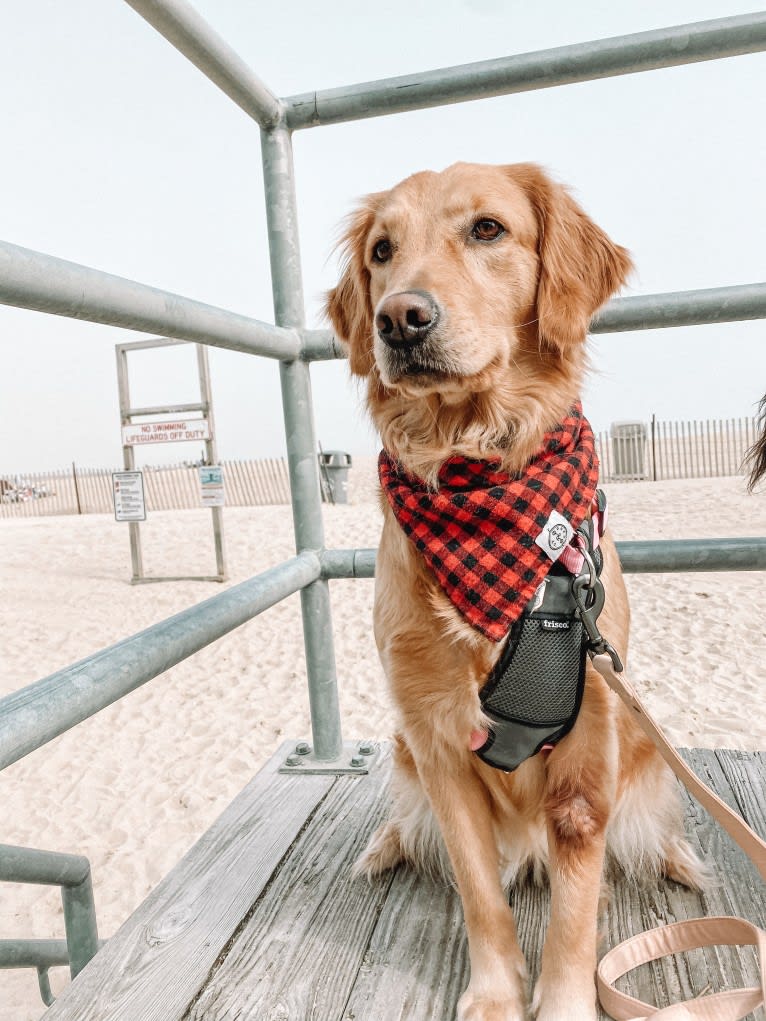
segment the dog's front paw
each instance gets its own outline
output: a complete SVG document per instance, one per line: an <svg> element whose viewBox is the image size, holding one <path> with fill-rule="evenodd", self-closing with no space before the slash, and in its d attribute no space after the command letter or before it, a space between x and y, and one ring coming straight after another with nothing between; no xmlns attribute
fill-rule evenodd
<svg viewBox="0 0 766 1021"><path fill-rule="evenodd" d="M508 967L506 958L502 974L483 974L480 979L472 979L458 1002L457 1021L527 1021L528 1016L527 1003L527 980L526 965L520 952L517 959Z"/></svg>
<svg viewBox="0 0 766 1021"><path fill-rule="evenodd" d="M595 989L593 983L578 991L570 985L546 983L544 973L536 983L532 1004L532 1015L536 1021L597 1021L598 1017Z"/></svg>
<svg viewBox="0 0 766 1021"><path fill-rule="evenodd" d="M516 996L511 999L499 998L495 993L487 995L473 995L470 986L461 997L458 1004L457 1021L527 1021L528 1015L525 1003Z"/></svg>

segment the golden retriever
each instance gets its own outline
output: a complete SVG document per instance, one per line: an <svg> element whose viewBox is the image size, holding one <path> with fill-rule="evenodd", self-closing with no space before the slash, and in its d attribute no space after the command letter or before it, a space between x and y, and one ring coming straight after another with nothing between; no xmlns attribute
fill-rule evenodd
<svg viewBox="0 0 766 1021"><path fill-rule="evenodd" d="M484 764L472 751L472 734L488 729L478 695L501 649L469 625L451 604L383 499L384 522L377 563L374 621L376 641L399 714L390 818L374 835L357 868L370 877L403 861L453 877L462 898L472 977L458 1004L459 1021L522 1021L528 1014L526 971L506 890L521 872L549 876L552 899L551 918L531 1007L539 1021L596 1021L594 978L597 950L597 913L606 858L632 875L664 875L698 887L704 871L684 837L674 778L590 664L580 713L571 732L548 753L535 754L510 774ZM439 468L452 454L498 462L509 474L522 471L539 448L543 437L579 399L586 367L586 335L592 314L624 283L632 263L560 185L533 164L498 166L457 164L440 173L421 171L387 191L368 196L349 220L343 243L345 261L340 282L328 295L327 311L338 336L347 346L351 372L367 380L368 406L387 453L409 473L436 487ZM607 534L603 540L606 605L600 620L601 630L624 659L627 653L629 610L616 552Z"/></svg>

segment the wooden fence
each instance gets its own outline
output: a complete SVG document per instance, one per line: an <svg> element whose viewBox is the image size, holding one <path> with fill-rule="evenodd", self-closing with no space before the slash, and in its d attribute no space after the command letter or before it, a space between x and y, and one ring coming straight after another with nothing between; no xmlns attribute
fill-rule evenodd
<svg viewBox="0 0 766 1021"><path fill-rule="evenodd" d="M73 464L71 468L61 471L0 476L0 518L87 513L113 513L112 482L112 469L83 468ZM287 464L284 458L241 461L224 461L225 499L228 506L252 506L290 503L290 491ZM196 466L169 465L142 467L147 511L199 508L201 504L199 472Z"/></svg>
<svg viewBox="0 0 766 1021"><path fill-rule="evenodd" d="M611 430L597 435L596 444L601 466L600 478L605 482L678 479L743 475L743 463L746 453L757 437L757 421L753 418L694 421L660 421L653 417L650 423L615 423Z"/></svg>
<svg viewBox="0 0 766 1021"><path fill-rule="evenodd" d="M757 421L751 418L679 422L657 421L654 417L650 423L619 423L596 436L596 447L601 466L600 479L605 482L713 477L742 474L744 456L757 437ZM0 518L87 513L113 513L111 469L82 468L73 464L68 470L0 476ZM283 458L223 462L227 506L253 506L290 503L290 494L287 464ZM142 467L147 511L198 508L200 504L200 486L197 466L170 465Z"/></svg>

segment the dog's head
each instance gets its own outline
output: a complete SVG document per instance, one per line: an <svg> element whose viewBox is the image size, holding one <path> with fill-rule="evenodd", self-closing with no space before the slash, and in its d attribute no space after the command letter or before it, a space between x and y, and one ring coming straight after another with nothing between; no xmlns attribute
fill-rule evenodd
<svg viewBox="0 0 766 1021"><path fill-rule="evenodd" d="M632 265L626 250L614 244L561 187L534 164L497 166L457 164L440 173L419 172L388 191L369 196L351 217L343 241L345 263L340 283L328 294L327 311L338 336L348 347L351 371L370 378L373 412L391 400L400 408L428 396L431 414L445 407L469 402L475 415L482 395L493 394L494 417L507 422L518 402L556 379L563 410L579 390L584 363L584 343L591 316L623 283Z"/></svg>

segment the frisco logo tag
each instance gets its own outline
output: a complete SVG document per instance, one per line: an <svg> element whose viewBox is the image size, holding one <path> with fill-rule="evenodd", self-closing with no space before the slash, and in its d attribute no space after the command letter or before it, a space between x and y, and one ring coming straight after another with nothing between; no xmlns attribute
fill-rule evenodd
<svg viewBox="0 0 766 1021"><path fill-rule="evenodd" d="M558 511L553 510L542 530L534 541L548 556L551 560L556 561L564 549L570 542L574 534L574 530L566 519Z"/></svg>
<svg viewBox="0 0 766 1021"><path fill-rule="evenodd" d="M541 627L545 630L569 630L572 622L564 620L541 619Z"/></svg>

